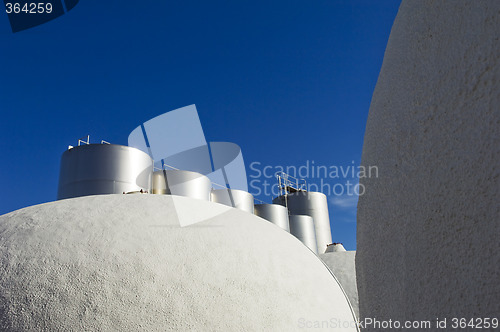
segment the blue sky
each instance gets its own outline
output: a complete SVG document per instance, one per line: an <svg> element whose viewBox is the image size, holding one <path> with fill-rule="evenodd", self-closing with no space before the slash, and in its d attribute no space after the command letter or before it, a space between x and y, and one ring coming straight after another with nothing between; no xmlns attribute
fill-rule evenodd
<svg viewBox="0 0 500 332"><path fill-rule="evenodd" d="M90 134L92 142L103 140L126 145L128 134L141 123L169 110L196 103L207 141L233 141L242 149L249 177L257 173L248 167L253 162L261 166L301 166L314 161L315 165L353 167L359 165L368 110L392 24L401 1L392 0L370 1L130 1L100 1L82 0L72 11L46 24L13 35L5 12L0 14L0 153L2 160L0 167L0 214L56 199L60 155L80 137ZM333 242L343 242L348 251L356 248L356 197L345 195L329 195ZM344 184L348 178L323 178L329 185ZM261 194L258 198L270 202L271 198ZM309 183L322 181L315 177Z"/></svg>

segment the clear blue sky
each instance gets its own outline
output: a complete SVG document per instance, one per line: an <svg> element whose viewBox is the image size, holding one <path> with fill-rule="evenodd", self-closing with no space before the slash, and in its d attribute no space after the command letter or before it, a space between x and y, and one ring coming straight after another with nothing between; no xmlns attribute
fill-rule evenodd
<svg viewBox="0 0 500 332"><path fill-rule="evenodd" d="M208 141L227 141L237 143L242 149L245 163L259 162L261 166L300 166L312 161L317 165L345 167L359 164L368 110L392 24L400 4L400 0L360 1L317 0L312 1L110 1L82 0L72 11L46 24L13 35L6 13L0 13L0 178L0 214L56 199L60 155L80 137L90 134L94 142L103 139L113 143L126 145L128 133L141 123L169 110L195 103ZM333 242L343 242L348 251L356 248L356 197L329 195ZM333 186L347 179L324 179ZM257 198L270 201L270 197L261 195ZM247 167L249 177L256 173ZM313 184L321 179L309 179Z"/></svg>

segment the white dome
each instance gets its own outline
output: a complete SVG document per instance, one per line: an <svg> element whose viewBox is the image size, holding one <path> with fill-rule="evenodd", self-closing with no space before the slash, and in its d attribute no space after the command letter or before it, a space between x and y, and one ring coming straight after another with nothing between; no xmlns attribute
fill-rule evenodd
<svg viewBox="0 0 500 332"><path fill-rule="evenodd" d="M30 207L0 216L0 330L137 331L195 330L200 331L294 331L310 327L317 331L330 329L339 331L339 324L345 324L341 331L354 331L352 311L340 287L320 259L293 236L263 219L236 209L214 203L182 197L163 195L102 195L69 199Z"/></svg>

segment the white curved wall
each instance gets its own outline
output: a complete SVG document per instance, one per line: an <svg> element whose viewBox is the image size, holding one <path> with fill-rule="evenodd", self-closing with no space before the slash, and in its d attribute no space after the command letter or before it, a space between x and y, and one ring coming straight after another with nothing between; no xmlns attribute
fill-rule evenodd
<svg viewBox="0 0 500 332"><path fill-rule="evenodd" d="M102 195L70 199L34 206L0 216L0 330L99 331L304 331L339 330L330 326L331 319L353 320L351 310L341 289L320 259L293 236L259 217L224 205L185 197L165 195ZM315 322L327 323L322 328L314 328ZM353 327L342 331L356 331Z"/></svg>
<svg viewBox="0 0 500 332"><path fill-rule="evenodd" d="M356 262L361 316L382 319L429 319L457 317L472 318L497 317L500 310L500 232L499 228L500 146L500 1L442 1L403 1L392 29L379 78L372 99L363 148L362 165L378 165L379 178L360 179L367 191L358 202L358 240Z"/></svg>

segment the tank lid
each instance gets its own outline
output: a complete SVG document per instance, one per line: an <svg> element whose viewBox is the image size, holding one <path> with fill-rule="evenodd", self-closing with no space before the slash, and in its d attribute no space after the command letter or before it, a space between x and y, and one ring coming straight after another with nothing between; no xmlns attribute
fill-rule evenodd
<svg viewBox="0 0 500 332"><path fill-rule="evenodd" d="M333 244L328 244L326 249L325 252L325 253L330 252L345 252L346 250L343 245L342 243L331 243Z"/></svg>

